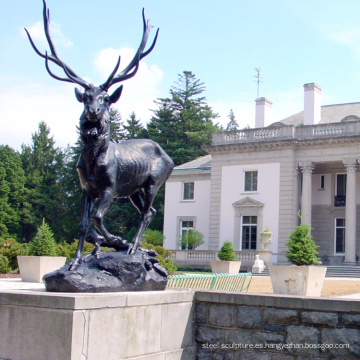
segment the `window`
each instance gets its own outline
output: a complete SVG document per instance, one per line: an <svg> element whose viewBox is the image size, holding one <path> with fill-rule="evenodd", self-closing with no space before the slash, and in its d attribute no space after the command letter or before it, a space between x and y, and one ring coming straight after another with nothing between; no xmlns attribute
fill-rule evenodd
<svg viewBox="0 0 360 360"><path fill-rule="evenodd" d="M257 191L257 184L258 172L256 171L245 171L244 176L244 191L247 192L252 192Z"/></svg>
<svg viewBox="0 0 360 360"><path fill-rule="evenodd" d="M183 200L187 201L190 200L194 200L194 182L186 182L188 183L183 183Z"/></svg>
<svg viewBox="0 0 360 360"><path fill-rule="evenodd" d="M193 230L194 228L194 221L192 220L180 220L180 238L183 236L186 231ZM180 242L179 244L179 248L180 250L184 250L187 249L187 245Z"/></svg>
<svg viewBox="0 0 360 360"><path fill-rule="evenodd" d="M181 220L180 223L180 236L182 236L186 231L194 229L194 221L192 220Z"/></svg>
<svg viewBox="0 0 360 360"><path fill-rule="evenodd" d="M336 218L335 221L335 254L344 254L345 252L345 218Z"/></svg>
<svg viewBox="0 0 360 360"><path fill-rule="evenodd" d="M325 175L320 175L320 179L319 188L320 190L324 190L325 188Z"/></svg>
<svg viewBox="0 0 360 360"><path fill-rule="evenodd" d="M338 207L341 206L345 206L346 204L346 187L347 175L345 174L336 174L335 189L335 200L334 205Z"/></svg>
<svg viewBox="0 0 360 360"><path fill-rule="evenodd" d="M242 250L256 250L257 238L257 216L242 216L241 235L241 245Z"/></svg>
<svg viewBox="0 0 360 360"><path fill-rule="evenodd" d="M336 177L336 196L346 196L346 181L347 175L345 174L337 174Z"/></svg>

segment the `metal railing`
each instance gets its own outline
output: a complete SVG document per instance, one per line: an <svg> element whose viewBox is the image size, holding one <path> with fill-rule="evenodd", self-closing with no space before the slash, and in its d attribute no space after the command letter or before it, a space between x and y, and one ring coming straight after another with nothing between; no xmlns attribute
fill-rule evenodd
<svg viewBox="0 0 360 360"><path fill-rule="evenodd" d="M186 274L170 275L168 278L167 288L178 288L197 289L216 290L223 291L240 292L244 292L248 291L252 278L252 273L239 273L237 274Z"/></svg>

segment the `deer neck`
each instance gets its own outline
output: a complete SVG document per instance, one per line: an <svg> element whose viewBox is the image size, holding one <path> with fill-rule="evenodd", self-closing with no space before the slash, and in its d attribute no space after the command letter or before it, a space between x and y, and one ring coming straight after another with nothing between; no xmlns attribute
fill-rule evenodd
<svg viewBox="0 0 360 360"><path fill-rule="evenodd" d="M96 122L92 122L87 119L84 112L80 119L80 136L82 144L82 152L85 158L89 160L94 160L100 153L105 151L108 149L110 141L110 123L108 114L104 114L102 118Z"/></svg>

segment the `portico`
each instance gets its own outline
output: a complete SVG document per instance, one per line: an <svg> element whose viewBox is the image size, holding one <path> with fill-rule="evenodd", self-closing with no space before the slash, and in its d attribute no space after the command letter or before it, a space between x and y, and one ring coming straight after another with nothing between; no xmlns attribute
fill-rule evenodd
<svg viewBox="0 0 360 360"><path fill-rule="evenodd" d="M356 249L357 245L356 236L357 203L357 190L356 181L358 165L357 159L352 157L338 162L299 162L298 167L301 178L300 197L301 223L310 224L315 231L318 239L322 247L325 245L324 233L330 235L328 242L334 241L333 251L331 246L327 246L327 256L344 256L344 264L349 265L356 264ZM319 207L327 205L327 210L333 216L327 217L327 221L333 224L333 231L323 231L321 223L317 221L318 217L312 218L314 206L318 213ZM327 204L320 200L320 196L316 192L327 191L330 195ZM337 219L343 219L343 227L337 226ZM325 181L325 177L329 178L327 185L331 188L326 190ZM339 176L346 181L340 184ZM344 241L344 247L339 243Z"/></svg>

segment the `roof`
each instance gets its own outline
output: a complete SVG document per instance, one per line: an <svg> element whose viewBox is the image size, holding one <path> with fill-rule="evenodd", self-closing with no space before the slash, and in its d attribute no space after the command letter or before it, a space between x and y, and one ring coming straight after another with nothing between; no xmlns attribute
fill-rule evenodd
<svg viewBox="0 0 360 360"><path fill-rule="evenodd" d="M202 157L201 157L192 161L182 164L174 168L174 172L191 171L203 171L210 170L211 168L211 155L207 155Z"/></svg>
<svg viewBox="0 0 360 360"><path fill-rule="evenodd" d="M318 124L321 124L339 122L348 120L360 119L360 101L355 103L350 103L340 104L321 106L321 119ZM281 123L287 125L291 125L295 126L302 125L304 120L304 110L294 115L288 117L274 124Z"/></svg>

